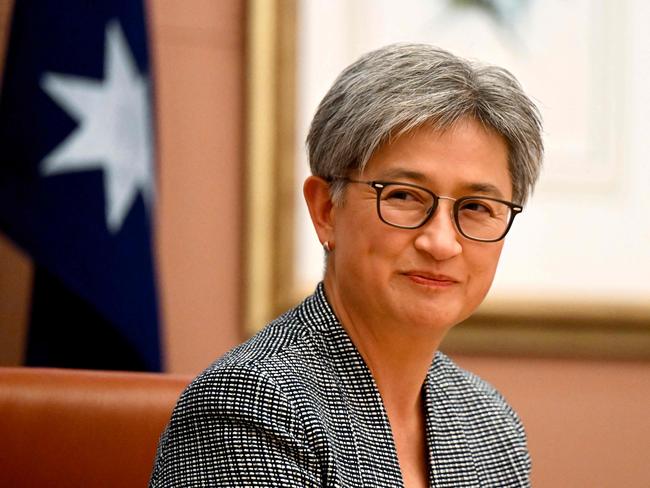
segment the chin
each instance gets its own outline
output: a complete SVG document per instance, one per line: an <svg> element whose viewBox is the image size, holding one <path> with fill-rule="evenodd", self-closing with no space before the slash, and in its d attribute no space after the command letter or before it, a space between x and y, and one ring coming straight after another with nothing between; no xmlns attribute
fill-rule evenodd
<svg viewBox="0 0 650 488"><path fill-rule="evenodd" d="M412 312L410 317L406 319L411 323L416 324L420 324L418 328L438 333L448 330L466 318L465 316L461 316L457 313L452 311L444 311L437 308L436 309L423 311L415 315Z"/></svg>

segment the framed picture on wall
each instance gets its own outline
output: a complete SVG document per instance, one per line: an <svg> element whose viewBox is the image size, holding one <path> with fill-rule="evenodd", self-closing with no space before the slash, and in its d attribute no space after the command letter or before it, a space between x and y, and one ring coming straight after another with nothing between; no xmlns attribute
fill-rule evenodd
<svg viewBox="0 0 650 488"><path fill-rule="evenodd" d="M309 294L322 275L324 257L302 201L301 184L309 172L304 141L314 109L338 73L362 53L392 42L423 42L438 45L465 57L503 66L513 72L539 105L544 119L546 155L544 171L535 193L508 238L497 277L487 300L469 321L453 329L443 347L451 351L603 357L650 358L650 206L650 169L646 162L650 124L643 115L650 100L642 81L650 75L650 61L643 51L650 41L643 19L650 19L650 6L606 1L447 2L368 0L348 1L278 0L257 17L258 26L266 25L266 40L253 46L251 70L269 70L251 79L275 80L263 87L265 94L251 94L249 140L267 141L266 150L253 145L250 159L249 176L260 183L250 187L249 221L249 288L248 314L251 331Z"/></svg>

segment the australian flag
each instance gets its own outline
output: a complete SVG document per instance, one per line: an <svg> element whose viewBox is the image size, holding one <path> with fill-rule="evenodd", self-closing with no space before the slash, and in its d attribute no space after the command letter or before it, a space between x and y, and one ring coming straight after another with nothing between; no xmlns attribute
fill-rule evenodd
<svg viewBox="0 0 650 488"><path fill-rule="evenodd" d="M35 269L30 325L25 356L27 365L85 368L157 371L161 369L158 309L152 251L152 222L155 200L155 184L152 115L152 91L144 10L140 0L19 0L15 2L0 98L0 229L32 257Z"/></svg>

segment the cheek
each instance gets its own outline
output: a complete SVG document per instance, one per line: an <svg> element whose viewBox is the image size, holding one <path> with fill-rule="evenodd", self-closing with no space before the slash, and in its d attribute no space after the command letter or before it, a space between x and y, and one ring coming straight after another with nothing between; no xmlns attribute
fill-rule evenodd
<svg viewBox="0 0 650 488"><path fill-rule="evenodd" d="M490 288L495 275L501 252L503 246L503 242L499 242L492 247L476 248L474 253L471 253L471 259L468 259L470 278L477 292L484 296ZM483 244L483 246L489 246L489 244Z"/></svg>
<svg viewBox="0 0 650 488"><path fill-rule="evenodd" d="M355 207L351 205L337 215L334 230L337 248L341 249L343 253L351 254L351 259L358 260L362 257L366 259L393 254L403 238L400 232L392 232L394 229L381 222L376 213L374 202L364 201Z"/></svg>

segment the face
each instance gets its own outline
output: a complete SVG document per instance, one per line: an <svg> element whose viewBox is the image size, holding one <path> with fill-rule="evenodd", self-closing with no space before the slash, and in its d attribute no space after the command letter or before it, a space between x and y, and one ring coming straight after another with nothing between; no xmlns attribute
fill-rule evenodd
<svg viewBox="0 0 650 488"><path fill-rule="evenodd" d="M423 332L434 330L443 332L469 316L477 307L488 292L495 273L503 242L484 243L468 240L458 233L453 222L452 201L441 199L433 216L424 226L417 229L398 229L381 222L376 211L376 192L367 185L351 183L346 187L343 203L330 209L331 226L324 237L334 249L329 258L325 282L334 309L342 320L361 321ZM465 120L443 133L424 127L400 137L376 151L361 175L350 175L355 179L405 182L420 185L441 196L457 198L468 195L480 195L512 200L512 186L508 168L508 153L505 141L473 120Z"/></svg>

